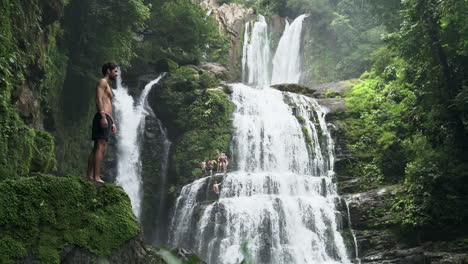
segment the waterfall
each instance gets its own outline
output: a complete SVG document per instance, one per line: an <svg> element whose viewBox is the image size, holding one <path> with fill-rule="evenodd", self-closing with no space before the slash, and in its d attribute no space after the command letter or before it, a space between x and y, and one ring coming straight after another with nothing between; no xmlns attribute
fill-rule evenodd
<svg viewBox="0 0 468 264"><path fill-rule="evenodd" d="M235 106L233 117L234 129L231 154L237 170L224 177L218 202L210 190L214 180L219 180L220 176L202 178L184 186L176 202L170 226L169 243L174 246L193 249L211 264L237 264L247 257L257 264L301 264L323 263L327 264L350 263L342 236L339 232L338 220L339 216L334 204L338 198L336 185L333 181L333 142L325 118L328 111L311 98L269 88L270 77L267 73L271 59L264 46L260 49L257 43L268 43L268 34L263 31L265 20L260 18L256 23L247 25L244 43L243 69L244 83L231 84L233 102ZM275 83L298 82L300 76L299 57L301 29L304 14L286 27L275 55L275 61L273 79ZM282 63L289 65L286 72L281 72Z"/></svg>
<svg viewBox="0 0 468 264"><path fill-rule="evenodd" d="M160 76L146 85L143 90L138 100L135 105L134 99L128 94L127 88L122 85L121 77L119 76L117 80L117 88L113 91L115 96L114 103L116 120L118 121L117 144L117 171L116 184L123 188L130 198L134 214L139 218L141 210L141 177L140 146L139 142L141 134L144 129L144 123L145 117L148 113L145 108L147 103L146 99L153 85L159 82L163 75Z"/></svg>
<svg viewBox="0 0 468 264"><path fill-rule="evenodd" d="M243 52L244 51L242 63L243 67L243 75L245 79L244 82L256 85L268 85L270 82L270 75L271 61L270 46L268 36L268 26L265 19L262 15L258 15L258 21L252 24L251 22L247 22L245 31ZM252 27L250 37L249 36L249 28Z"/></svg>
<svg viewBox="0 0 468 264"><path fill-rule="evenodd" d="M300 53L301 41L300 43L303 21L308 15L301 15L293 21L291 25L286 21L286 24L284 32L279 42L277 50L273 59L273 67L272 84L287 83L298 83L300 78Z"/></svg>

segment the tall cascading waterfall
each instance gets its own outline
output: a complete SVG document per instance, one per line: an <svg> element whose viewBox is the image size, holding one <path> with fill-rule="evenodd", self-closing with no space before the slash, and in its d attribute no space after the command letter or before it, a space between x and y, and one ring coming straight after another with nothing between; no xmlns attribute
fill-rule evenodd
<svg viewBox="0 0 468 264"><path fill-rule="evenodd" d="M271 56L268 35L268 26L265 19L262 15L258 15L258 21L254 23L248 21L245 25L245 29L242 62L242 70L243 82L251 84L257 84L268 85L270 81Z"/></svg>
<svg viewBox="0 0 468 264"><path fill-rule="evenodd" d="M286 21L284 32L279 42L277 50L273 59L273 65L272 84L287 83L298 83L301 73L300 67L301 59L300 61L301 36L303 20L308 16L306 15L301 15L293 21L291 25Z"/></svg>
<svg viewBox="0 0 468 264"><path fill-rule="evenodd" d="M113 91L115 97L114 102L115 112L115 116L118 122L117 143L117 171L116 184L123 188L130 198L134 214L139 219L141 211L141 200L142 196L141 187L141 173L140 146L139 142L141 134L144 129L145 123L145 117L148 113L145 108L147 104L146 100L147 96L154 85L159 82L164 75L160 76L146 85L143 90L136 104L135 103L133 97L128 94L127 88L122 85L121 77L119 76L117 80L117 88Z"/></svg>
<svg viewBox="0 0 468 264"><path fill-rule="evenodd" d="M252 41L268 34L256 34L253 29L259 24L263 26L264 20L260 18L252 27L249 41L245 41L243 63L245 81L254 87L239 83L230 85L235 109L233 123L235 128L232 145L232 157L237 165L236 171L225 177L222 183L220 199L216 201L210 192L214 177L201 178L188 185L184 186L176 202L170 230L169 242L174 246L190 248L196 251L209 263L236 264L249 257L253 263L275 264L280 263L350 263L342 236L339 232L338 213L335 208L335 203L338 198L336 186L332 179L333 173L333 142L325 120L327 110L319 105L314 99L291 93L283 92L267 87L271 80L260 76L266 71L254 70L272 58L265 58L264 50L250 47L259 43L268 43L267 39ZM287 27L280 41L290 45L279 45L275 57L273 72L277 72L279 67L286 63L299 61L301 25L305 16L300 16ZM300 75L300 66L295 71L276 79L275 83L298 82ZM255 50L261 54L248 54Z"/></svg>

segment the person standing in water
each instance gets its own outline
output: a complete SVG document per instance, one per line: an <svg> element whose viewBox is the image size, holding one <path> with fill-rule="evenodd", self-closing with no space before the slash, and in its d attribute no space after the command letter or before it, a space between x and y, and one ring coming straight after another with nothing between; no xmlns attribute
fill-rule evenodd
<svg viewBox="0 0 468 264"><path fill-rule="evenodd" d="M215 160L209 160L207 166L208 171L210 172L210 176L212 176L213 172L213 169L216 163Z"/></svg>
<svg viewBox="0 0 468 264"><path fill-rule="evenodd" d="M213 191L216 195L218 201L220 197L220 190L219 186L223 183L222 182L218 183L217 182L215 179L213 186Z"/></svg>
<svg viewBox="0 0 468 264"><path fill-rule="evenodd" d="M104 182L100 176L101 165L109 138L112 133L116 133L117 129L114 121L112 117L112 106L111 102L112 98L112 92L109 84L111 80L115 80L118 75L119 70L117 64L113 62L107 62L102 67L102 74L105 76L99 80L96 89L96 104L97 112L93 118L92 127L92 139L94 142L94 146L92 151L89 156L87 174L88 179L100 182Z"/></svg>
<svg viewBox="0 0 468 264"><path fill-rule="evenodd" d="M220 173L221 172L222 160L221 153L220 155L218 151L217 166L217 168L216 173Z"/></svg>
<svg viewBox="0 0 468 264"><path fill-rule="evenodd" d="M220 169L225 175L227 172L227 167L228 163L227 156L226 157L225 153L221 153L220 157L218 159L220 163ZM221 171L217 171L220 172L221 172Z"/></svg>

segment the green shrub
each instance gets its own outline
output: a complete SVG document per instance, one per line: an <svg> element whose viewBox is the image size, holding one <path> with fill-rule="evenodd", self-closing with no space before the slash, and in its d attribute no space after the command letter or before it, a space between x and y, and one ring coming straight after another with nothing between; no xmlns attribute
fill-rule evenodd
<svg viewBox="0 0 468 264"><path fill-rule="evenodd" d="M179 183L185 183L195 177L200 176L199 163L205 158L214 159L219 152L227 152L231 138L232 125L230 120L232 115L233 105L223 90L212 90L206 89L217 85L221 82L211 73L205 72L198 74L191 66L182 66L173 75L165 80L161 89L155 90L155 103L154 108L161 119L166 125L174 138L170 156L171 162L171 169Z"/></svg>

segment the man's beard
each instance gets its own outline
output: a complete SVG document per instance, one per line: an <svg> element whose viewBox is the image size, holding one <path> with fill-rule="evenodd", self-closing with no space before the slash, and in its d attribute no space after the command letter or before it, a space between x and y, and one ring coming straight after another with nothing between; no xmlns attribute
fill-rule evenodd
<svg viewBox="0 0 468 264"><path fill-rule="evenodd" d="M116 80L116 76L113 76L109 75L110 80L116 81L114 80Z"/></svg>

